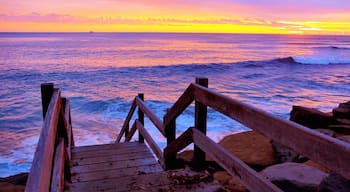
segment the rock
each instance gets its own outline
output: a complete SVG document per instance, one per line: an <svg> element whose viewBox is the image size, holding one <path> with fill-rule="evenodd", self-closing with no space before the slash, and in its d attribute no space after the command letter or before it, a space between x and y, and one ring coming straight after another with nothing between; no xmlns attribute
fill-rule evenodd
<svg viewBox="0 0 350 192"><path fill-rule="evenodd" d="M28 176L28 173L21 173L19 174L18 174L4 178L0 178L0 181L10 183L16 185L26 185L27 180Z"/></svg>
<svg viewBox="0 0 350 192"><path fill-rule="evenodd" d="M332 130L338 133L345 134L346 134L350 135L350 125L330 125L326 128Z"/></svg>
<svg viewBox="0 0 350 192"><path fill-rule="evenodd" d="M192 161L193 157L193 150L187 150L183 151L177 154L177 158L181 158L185 161L189 162Z"/></svg>
<svg viewBox="0 0 350 192"><path fill-rule="evenodd" d="M349 192L350 190L350 181L337 174L333 173L332 173L322 181L319 187L318 192Z"/></svg>
<svg viewBox="0 0 350 192"><path fill-rule="evenodd" d="M193 171L187 167L182 169L172 170L167 171L168 176L169 180L170 178L171 184L167 186L162 190L160 191L184 191L182 192L189 191L207 192L218 191L225 191L222 186L219 182L214 180L212 175L209 173L205 171L197 172L198 171ZM146 190L149 191L149 189ZM159 191L161 190L156 190Z"/></svg>
<svg viewBox="0 0 350 192"><path fill-rule="evenodd" d="M21 185L16 185L9 183L5 182L1 182L0 180L0 192L23 192L25 190L25 186Z"/></svg>
<svg viewBox="0 0 350 192"><path fill-rule="evenodd" d="M293 106L292 110L290 113L290 120L307 127L315 129L320 128L325 128L333 122L333 117L331 114L322 112L316 109L309 108L298 106Z"/></svg>
<svg viewBox="0 0 350 192"><path fill-rule="evenodd" d="M265 176L272 182L280 188L286 192L293 192L297 191L300 192L313 192L317 190L322 180L329 175L317 169L303 164L293 163L284 163L282 164L274 165L264 169L261 173Z"/></svg>
<svg viewBox="0 0 350 192"><path fill-rule="evenodd" d="M337 118L335 122L337 124L350 125L350 119Z"/></svg>
<svg viewBox="0 0 350 192"><path fill-rule="evenodd" d="M238 192L249 192L240 182L237 178L232 176L226 172L224 171L218 171L213 174L214 180L217 180L223 187L229 191Z"/></svg>
<svg viewBox="0 0 350 192"><path fill-rule="evenodd" d="M317 169L326 173L330 173L332 171L330 170L324 166L317 163L311 160L309 160L305 162L302 164L313 167Z"/></svg>
<svg viewBox="0 0 350 192"><path fill-rule="evenodd" d="M350 101L349 101L345 103L340 103L337 108L334 108L332 112L333 112L334 116L337 118L343 118L350 119Z"/></svg>
<svg viewBox="0 0 350 192"><path fill-rule="evenodd" d="M304 162L308 160L307 158L297 153L293 150L288 147L277 142L273 140L271 140L271 143L274 151L278 160L278 162L282 163L287 162Z"/></svg>
<svg viewBox="0 0 350 192"><path fill-rule="evenodd" d="M346 142L350 143L350 135L345 135L337 137L337 139L339 139Z"/></svg>
<svg viewBox="0 0 350 192"><path fill-rule="evenodd" d="M254 131L249 131L231 135L227 136L218 143L222 146L241 160L256 170L260 170L270 165L277 163L278 159L276 157L269 139L261 135Z"/></svg>

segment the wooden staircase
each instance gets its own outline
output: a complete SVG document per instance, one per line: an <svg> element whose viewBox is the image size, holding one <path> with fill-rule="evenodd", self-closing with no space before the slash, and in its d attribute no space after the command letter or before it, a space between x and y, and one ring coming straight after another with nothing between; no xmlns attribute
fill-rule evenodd
<svg viewBox="0 0 350 192"><path fill-rule="evenodd" d="M139 94L133 101L127 116L114 144L77 147L74 141L69 100L61 97L61 90L54 88L54 84L42 84L41 89L44 122L26 186L26 192L71 191L187 191L183 189L174 189L166 171L175 168L177 163L177 153L189 145L194 143L194 151L193 162L198 166L205 165L205 157L208 156L230 174L238 178L249 191L270 192L280 192L280 189L235 156L206 136L208 107L229 117L279 143L286 146L350 180L350 145L344 142L307 128L293 122L275 117L266 112L216 92L208 88L208 80L204 78L197 78L195 83L191 83L179 98L160 120L145 103L143 94ZM194 102L195 105L194 123L184 132L176 138L176 119ZM162 150L157 143L144 125L145 115L167 140L167 146ZM138 142L130 142L136 132L138 135ZM137 119L133 118L137 110Z"/></svg>
<svg viewBox="0 0 350 192"><path fill-rule="evenodd" d="M69 187L71 191L79 192L92 191L150 191L150 189L157 191L163 187L169 185L170 181L169 181L166 173L155 159L146 145L142 143L134 142L124 143L101 145L79 147L75 147L72 151L72 162L71 175L72 173L71 183Z"/></svg>

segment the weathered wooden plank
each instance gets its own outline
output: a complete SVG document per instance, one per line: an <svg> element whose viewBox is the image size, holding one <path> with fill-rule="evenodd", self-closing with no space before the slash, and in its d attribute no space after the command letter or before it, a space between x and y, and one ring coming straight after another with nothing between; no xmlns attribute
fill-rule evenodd
<svg viewBox="0 0 350 192"><path fill-rule="evenodd" d="M190 85L184 92L180 97L169 110L168 110L163 119L164 127L165 127L180 115L194 100L193 90L193 86Z"/></svg>
<svg viewBox="0 0 350 192"><path fill-rule="evenodd" d="M89 145L91 146L78 146L72 149L72 153L77 153L87 151L93 151L106 150L123 149L121 148L132 147L139 146L143 145L136 142L129 142L127 143L109 144Z"/></svg>
<svg viewBox="0 0 350 192"><path fill-rule="evenodd" d="M118 169L114 169L84 173L75 173L72 177L72 182L81 182L92 181L108 179L115 178L131 176L132 175L145 174L163 171L163 170L157 162L156 164L137 166L138 167L133 167Z"/></svg>
<svg viewBox="0 0 350 192"><path fill-rule="evenodd" d="M140 159L144 158L153 157L153 155L148 151L144 151L146 152L139 152L126 154L109 156L105 157L101 157L83 158L79 158L77 159L73 158L72 165L74 166L78 165L95 164L93 163L109 162L118 161L136 159Z"/></svg>
<svg viewBox="0 0 350 192"><path fill-rule="evenodd" d="M135 133L137 129L136 122L137 121L136 119L132 126L131 130L129 132L126 136L125 138L125 142L129 142Z"/></svg>
<svg viewBox="0 0 350 192"><path fill-rule="evenodd" d="M192 128L189 128L181 135L169 145L164 149L164 158L167 159L170 157L176 156L177 152L181 150L193 142L192 136L193 132L192 133Z"/></svg>
<svg viewBox="0 0 350 192"><path fill-rule="evenodd" d="M222 167L229 173L234 176L241 180L242 182L250 191L269 192L273 191L282 192L279 188L274 185L268 180L256 172L243 162L225 149L211 140L202 133L196 129L192 129L193 133L193 137L194 143L204 151Z"/></svg>
<svg viewBox="0 0 350 192"><path fill-rule="evenodd" d="M64 161L65 163L65 152L64 154L65 147L65 143L63 138L62 137L59 141L58 145L56 148L55 157L53 167L53 169L51 181L51 192L62 192L64 189L64 172L65 166Z"/></svg>
<svg viewBox="0 0 350 192"><path fill-rule="evenodd" d="M122 192L123 191L130 191L138 189L146 189L144 190L150 189L154 191L153 189L157 189L157 187L162 186L169 185L171 182L168 177L166 172L156 172L156 173L133 175L126 177L122 177L111 179L107 179L96 181L73 183L71 185L71 191L97 192L116 191Z"/></svg>
<svg viewBox="0 0 350 192"><path fill-rule="evenodd" d="M136 100L137 105L145 114L151 121L160 132L165 136L165 131L163 125L163 124L159 118L152 112L150 108L146 106L144 102L139 98L138 97L134 100Z"/></svg>
<svg viewBox="0 0 350 192"><path fill-rule="evenodd" d="M58 120L61 105L60 92L59 90L54 90L45 118L42 129L34 156L25 191L28 192L35 191L44 192L49 191L50 187L50 181L52 168L52 164L54 151L54 145L56 137Z"/></svg>
<svg viewBox="0 0 350 192"><path fill-rule="evenodd" d="M157 162L154 157L149 157L147 158L138 159L128 160L124 160L113 162L103 162L95 164L84 165L78 166L73 166L71 170L72 172L72 174L79 172L80 173L92 172L97 171L107 170L118 169L122 168L135 167L145 165L157 164Z"/></svg>
<svg viewBox="0 0 350 192"><path fill-rule="evenodd" d="M135 122L138 129L143 136L144 137L158 159L162 166L164 167L164 164L163 153L156 143L149 134L142 124L137 120Z"/></svg>
<svg viewBox="0 0 350 192"><path fill-rule="evenodd" d="M350 144L338 140L290 121L289 121L275 117L263 111L223 95L197 85L193 85L195 98L198 101L209 106L214 109L228 116L264 135L278 142L291 148L297 152L315 161L340 174L350 180L350 168L349 164L350 160Z"/></svg>
<svg viewBox="0 0 350 192"><path fill-rule="evenodd" d="M129 123L136 108L136 103L135 98L132 103L132 105L129 112L128 113L123 125L121 131L119 133L117 138L115 142L117 143L120 142L121 139L125 131L129 126Z"/></svg>
<svg viewBox="0 0 350 192"><path fill-rule="evenodd" d="M207 123L207 106L195 100L195 128L202 132L205 136L206 135ZM194 146L194 160L198 166L203 165L203 164L205 160L205 154L200 148L195 145ZM196 84L197 84L204 87L208 87L208 79L206 78L196 78Z"/></svg>
<svg viewBox="0 0 350 192"><path fill-rule="evenodd" d="M96 151L86 151L72 154L74 159L83 158L90 158L103 156L107 157L105 156L121 155L130 153L145 152L149 151L150 150L146 147L148 146L139 146L135 147L128 147L116 149L102 150L103 149Z"/></svg>

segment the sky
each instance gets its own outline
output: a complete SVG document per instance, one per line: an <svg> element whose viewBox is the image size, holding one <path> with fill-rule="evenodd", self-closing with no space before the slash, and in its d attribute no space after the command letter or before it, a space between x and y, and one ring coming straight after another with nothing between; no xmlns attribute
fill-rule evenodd
<svg viewBox="0 0 350 192"><path fill-rule="evenodd" d="M83 0L0 0L0 32L87 32L91 31L98 32L190 32L213 33L256 33L279 34L327 34L350 35L350 0L170 0Z"/></svg>

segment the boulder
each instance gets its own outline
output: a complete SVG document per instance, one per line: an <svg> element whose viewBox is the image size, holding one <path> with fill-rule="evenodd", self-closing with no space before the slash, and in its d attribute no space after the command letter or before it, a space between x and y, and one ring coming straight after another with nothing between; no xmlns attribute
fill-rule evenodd
<svg viewBox="0 0 350 192"><path fill-rule="evenodd" d="M303 164L293 163L282 163L284 164L279 164L271 166L263 170L261 174L268 178L270 181L286 192L313 192L317 191L322 180L326 178L329 175L317 169Z"/></svg>
<svg viewBox="0 0 350 192"><path fill-rule="evenodd" d="M332 112L333 112L334 116L334 117L339 118L343 118L350 119L350 101L349 101L345 103L340 103L337 108L334 108Z"/></svg>
<svg viewBox="0 0 350 192"><path fill-rule="evenodd" d="M332 114L322 112L316 109L303 107L301 106L293 106L292 110L290 113L290 120L307 127L314 129L321 128L325 128L333 122L333 118Z"/></svg>
<svg viewBox="0 0 350 192"><path fill-rule="evenodd" d="M238 192L249 192L249 190L245 188L237 178L232 176L226 172L224 171L217 171L219 172L215 172L213 175L214 180L218 181L223 187L229 191Z"/></svg>
<svg viewBox="0 0 350 192"><path fill-rule="evenodd" d="M16 185L26 185L27 180L28 176L28 173L21 173L19 174L18 174L4 178L0 178L0 181L10 183Z"/></svg>
<svg viewBox="0 0 350 192"><path fill-rule="evenodd" d="M254 131L246 131L248 132L243 132L227 136L218 143L222 146L241 160L256 170L260 170L264 168L273 164L277 163L278 161L277 157L276 157L269 139Z"/></svg>
<svg viewBox="0 0 350 192"><path fill-rule="evenodd" d="M350 119L338 118L337 118L335 122L335 124L350 125Z"/></svg>
<svg viewBox="0 0 350 192"><path fill-rule="evenodd" d="M271 140L271 143L274 151L279 163L290 162L303 162L307 161L307 158L297 153L293 150L288 147L277 142L273 140Z"/></svg>
<svg viewBox="0 0 350 192"><path fill-rule="evenodd" d="M350 125L329 125L327 128L327 129L332 130L336 132L341 134L345 134L350 135Z"/></svg>
<svg viewBox="0 0 350 192"><path fill-rule="evenodd" d="M350 190L350 181L337 174L333 173L332 173L324 179L323 180L320 185L318 191L319 192L349 192Z"/></svg>
<svg viewBox="0 0 350 192"><path fill-rule="evenodd" d="M16 185L9 183L5 182L1 182L0 180L0 192L23 192L25 190L25 186L21 185Z"/></svg>

